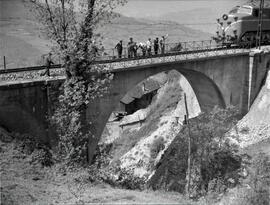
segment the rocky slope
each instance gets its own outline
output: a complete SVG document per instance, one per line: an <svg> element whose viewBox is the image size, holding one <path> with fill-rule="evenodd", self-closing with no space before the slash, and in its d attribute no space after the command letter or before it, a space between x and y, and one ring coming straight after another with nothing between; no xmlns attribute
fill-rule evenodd
<svg viewBox="0 0 270 205"><path fill-rule="evenodd" d="M239 142L241 147L245 148L249 146L260 142L261 141L266 140L270 138L270 70L268 73L265 83L256 99L253 103L251 107L249 112L239 121L236 128L231 133L239 137ZM270 154L270 145L268 141L268 149L266 146L265 151Z"/></svg>
<svg viewBox="0 0 270 205"><path fill-rule="evenodd" d="M187 92L189 109L191 118L196 117L200 112L199 106L196 97L187 81L179 74L172 72L173 78L168 77L168 82L159 90L155 100L145 109L137 111L126 119L137 119L139 117L146 120L138 126L132 127L124 130L119 139L114 142L113 151L112 153L114 162L117 162L122 169L131 170L135 176L142 177L146 177L146 179L150 179L149 183L153 188L157 187L159 188L163 187L167 189L182 192L183 184L186 181L181 181L186 173L179 168L185 164L183 160L186 153L186 143L181 139L175 139L176 135L180 132L185 113L185 109L183 99L183 93ZM250 110L237 124L229 133L232 136L236 136L239 144L241 148L253 149L253 152L258 152L261 148L263 152L270 154L270 72L269 70L265 83ZM175 153L173 149L178 150L176 155L167 153ZM248 154L253 154L249 150Z"/></svg>
<svg viewBox="0 0 270 205"><path fill-rule="evenodd" d="M123 121L133 120L131 119L145 118L144 122L138 122L136 126L127 127L122 132L119 138L114 141L111 154L113 157L112 162L117 162L121 168L132 172L134 176L150 178L155 172L154 168L159 161L164 152L181 129L185 114L184 99L183 95L187 92L188 99L187 97L189 111L191 117L197 116L200 112L199 105L192 89L187 80L176 71L171 71L167 77L168 79L165 85L159 89L157 94L150 106L145 109L139 110L131 115L127 116Z"/></svg>

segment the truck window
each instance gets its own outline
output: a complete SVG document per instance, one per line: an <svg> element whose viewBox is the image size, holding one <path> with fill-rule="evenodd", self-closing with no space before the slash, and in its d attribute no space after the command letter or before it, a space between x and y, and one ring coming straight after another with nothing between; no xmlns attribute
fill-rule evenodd
<svg viewBox="0 0 270 205"><path fill-rule="evenodd" d="M252 8L248 7L241 7L239 8L237 13L250 14L252 14Z"/></svg>
<svg viewBox="0 0 270 205"><path fill-rule="evenodd" d="M258 9L254 9L253 14L253 16L258 17L259 15L259 10Z"/></svg>

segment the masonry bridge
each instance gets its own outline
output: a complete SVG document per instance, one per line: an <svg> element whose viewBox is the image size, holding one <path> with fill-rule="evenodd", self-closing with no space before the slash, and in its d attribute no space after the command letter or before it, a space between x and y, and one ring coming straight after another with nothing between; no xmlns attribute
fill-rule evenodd
<svg viewBox="0 0 270 205"><path fill-rule="evenodd" d="M154 60L139 64L134 62L135 66L124 67L117 67L111 71L114 73L114 78L111 83L108 94L94 100L89 104L86 114L86 120L92 122L93 127L92 131L97 138L89 140L89 158L93 156L97 144L109 117L125 94L141 82L151 76L163 72L167 72L171 70L175 70L182 74L189 82L194 91L202 111L206 112L211 110L214 106L219 106L224 108L231 105L238 107L243 115L247 112L259 91L266 75L268 69L270 69L270 49L268 48L261 51L240 50L239 52L223 53L217 53L206 55L202 55L198 54L197 57L179 56ZM10 130L25 133L29 133L48 143L53 143L55 137L53 129L47 123L46 116L51 114L51 107L57 96L59 86L64 79L39 80L32 80L17 82L4 82L0 84L0 125Z"/></svg>

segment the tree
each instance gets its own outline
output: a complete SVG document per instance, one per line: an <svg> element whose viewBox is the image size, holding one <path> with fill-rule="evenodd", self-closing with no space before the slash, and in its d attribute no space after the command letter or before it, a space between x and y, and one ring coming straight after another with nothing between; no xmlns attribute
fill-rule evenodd
<svg viewBox="0 0 270 205"><path fill-rule="evenodd" d="M113 17L118 15L112 11L120 4L122 5L128 0L27 0L26 4L35 15L44 28L45 33L49 39L53 40L54 46L54 51L62 56L64 61L67 59L63 58L70 53L75 52L78 54L85 55L92 45L96 43L95 38L101 35L94 32L97 28L107 22Z"/></svg>
<svg viewBox="0 0 270 205"><path fill-rule="evenodd" d="M59 101L51 120L56 127L59 137L59 150L60 156L68 162L82 162L86 159L87 139L91 140L91 126L90 122L85 122L85 113L87 105L91 99L102 96L107 89L112 76L109 72L104 71L102 67L93 65L93 62L98 54L98 47L97 40L100 35L95 32L97 27L102 25L115 15L112 10L119 4L124 4L126 0L30 0L26 3L34 13L43 26L46 34L52 41L54 45L52 49L54 53L61 56L66 72L67 79L63 85L63 92L59 97Z"/></svg>

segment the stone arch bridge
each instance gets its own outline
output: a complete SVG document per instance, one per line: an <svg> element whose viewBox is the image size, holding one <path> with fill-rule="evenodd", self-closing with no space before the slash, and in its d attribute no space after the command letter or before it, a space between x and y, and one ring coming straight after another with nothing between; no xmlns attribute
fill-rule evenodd
<svg viewBox="0 0 270 205"><path fill-rule="evenodd" d="M139 83L151 76L163 72L167 72L171 70L175 70L182 74L189 82L195 93L202 111L208 112L215 106L225 107L232 105L238 107L243 115L248 111L250 106L258 93L261 87L270 63L270 51L266 51L262 52L254 52L246 51L235 53L220 55L205 56L196 58L175 59L170 61L164 61L154 62L122 68L113 69L114 76L108 93L101 98L93 100L89 105L86 112L86 120L91 121L94 129L91 131L96 135L95 139L89 140L89 159L91 159L95 151L96 146L109 117L112 112L126 93ZM59 86L64 79L59 80L49 80L45 81L37 80L19 82L5 83L0 83L0 126L4 126L7 129L23 133L29 133L48 143L52 143L55 135L53 129L49 127L46 118L51 112L50 108L54 100L57 96Z"/></svg>

